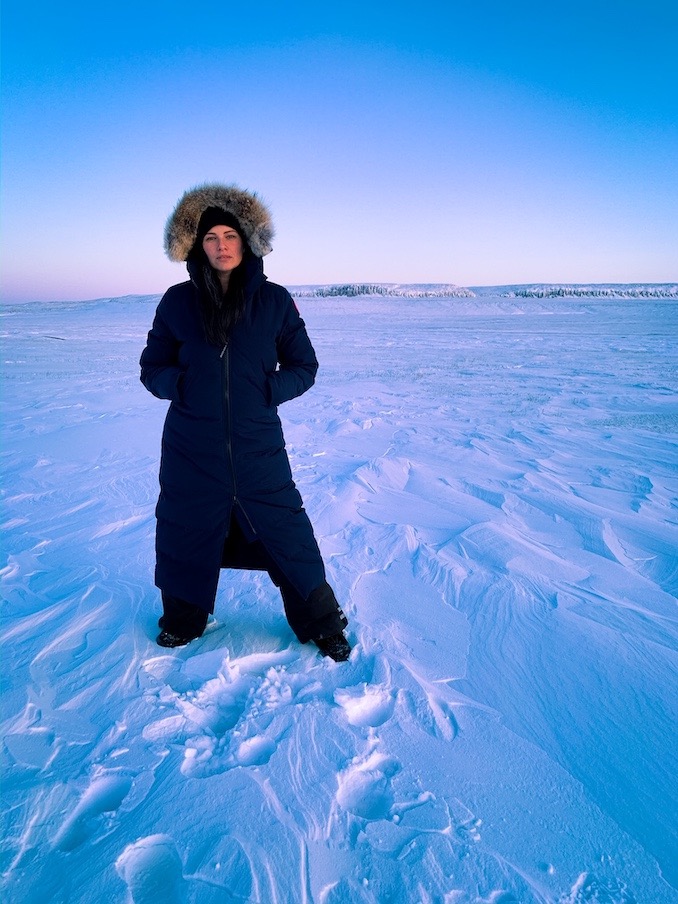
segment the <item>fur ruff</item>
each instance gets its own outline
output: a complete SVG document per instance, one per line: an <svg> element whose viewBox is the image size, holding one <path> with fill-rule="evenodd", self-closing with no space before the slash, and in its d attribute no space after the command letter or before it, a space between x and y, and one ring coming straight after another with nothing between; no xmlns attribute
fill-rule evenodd
<svg viewBox="0 0 678 904"><path fill-rule="evenodd" d="M257 257L262 257L272 250L271 243L274 233L271 215L269 210L255 193L243 190L234 185L205 184L189 190L181 198L167 221L165 228L164 243L165 251L170 260L178 262L186 260L194 244L201 215L208 207L218 207L232 214L238 221L253 254Z"/></svg>

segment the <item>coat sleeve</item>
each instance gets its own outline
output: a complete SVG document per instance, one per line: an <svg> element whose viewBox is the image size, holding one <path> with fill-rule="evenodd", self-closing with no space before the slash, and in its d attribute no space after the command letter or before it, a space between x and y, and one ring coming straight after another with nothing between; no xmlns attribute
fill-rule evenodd
<svg viewBox="0 0 678 904"><path fill-rule="evenodd" d="M178 363L179 342L170 329L163 315L161 302L156 313L152 327L148 335L147 344L140 358L141 371L140 378L145 387L155 396L161 399L176 401L180 399L181 384L183 377L183 372Z"/></svg>
<svg viewBox="0 0 678 904"><path fill-rule="evenodd" d="M282 326L276 343L279 368L269 376L270 404L277 406L304 393L313 385L319 365L303 321L290 295L286 291L285 310Z"/></svg>

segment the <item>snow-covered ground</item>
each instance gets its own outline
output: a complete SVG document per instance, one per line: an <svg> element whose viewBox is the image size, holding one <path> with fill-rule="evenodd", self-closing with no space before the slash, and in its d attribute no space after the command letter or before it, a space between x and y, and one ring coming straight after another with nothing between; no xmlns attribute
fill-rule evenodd
<svg viewBox="0 0 678 904"><path fill-rule="evenodd" d="M144 903L411 904L667 904L678 901L676 755L677 433L678 304L675 300L510 298L487 295L475 298L313 298L298 302L322 362L317 384L307 395L281 408L295 472L339 598L350 615L351 662L336 665L296 642L284 620L277 592L262 574L223 574L214 625L190 647L168 652L155 646L158 595L152 584L154 518L160 433L165 407L138 382L137 363L156 300L140 298L9 307L4 317L3 578L2 875L7 904L126 902Z"/></svg>

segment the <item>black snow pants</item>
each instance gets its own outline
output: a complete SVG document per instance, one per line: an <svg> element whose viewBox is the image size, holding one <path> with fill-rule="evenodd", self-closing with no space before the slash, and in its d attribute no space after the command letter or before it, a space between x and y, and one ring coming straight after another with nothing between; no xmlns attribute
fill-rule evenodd
<svg viewBox="0 0 678 904"><path fill-rule="evenodd" d="M233 568L232 561L237 561L237 567L242 569L267 571L273 583L280 589L287 621L301 643L305 643L334 635L342 631L348 622L336 599L334 592L327 582L316 588L305 601L281 572L260 541L247 542L235 515L231 520L221 568ZM196 638L204 632L208 618L206 610L163 592L163 630L181 637Z"/></svg>

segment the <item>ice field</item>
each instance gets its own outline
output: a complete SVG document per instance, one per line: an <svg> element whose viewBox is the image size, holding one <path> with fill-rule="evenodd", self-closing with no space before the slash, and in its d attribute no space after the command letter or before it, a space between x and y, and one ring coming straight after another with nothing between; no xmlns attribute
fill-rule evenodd
<svg viewBox="0 0 678 904"><path fill-rule="evenodd" d="M300 297L298 303L322 365L314 388L280 409L291 461L355 647L349 663L334 664L296 641L284 619L278 592L264 574L222 573L215 619L202 639L168 653L154 644L160 599L153 585L153 541L160 435L166 408L138 382L138 361L158 298L6 306L3 319L2 820L2 899L9 904L91 904L96 901L142 904L516 904L672 904L678 900L676 715L678 555L678 302L675 298L507 297L485 293L476 297Z"/></svg>

